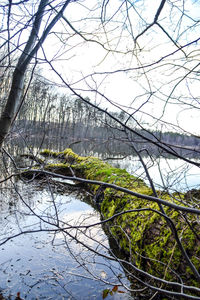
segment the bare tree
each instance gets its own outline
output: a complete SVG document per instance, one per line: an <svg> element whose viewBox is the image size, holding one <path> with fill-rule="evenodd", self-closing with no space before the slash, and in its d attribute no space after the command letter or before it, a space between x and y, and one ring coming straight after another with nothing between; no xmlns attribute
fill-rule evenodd
<svg viewBox="0 0 200 300"><path fill-rule="evenodd" d="M47 26L39 38L39 32L43 17L49 1L41 1L39 5L36 13L33 17L34 21L33 22L31 31L25 47L18 61L13 73L12 83L6 104L1 117L0 122L1 134L0 132L1 140L1 144L8 133L12 123L23 102L23 98L24 82L25 73L32 59L36 56L38 51L41 47L45 40L47 36L50 32L57 21L61 18L62 14L70 1L65 1L60 10L51 21ZM7 23L9 27L10 19L11 9L14 9L11 2L7 7L8 11L8 21ZM8 26L7 31L10 36L10 30ZM10 41L8 38L8 48L10 45ZM10 53L7 54L10 55Z"/></svg>
<svg viewBox="0 0 200 300"><path fill-rule="evenodd" d="M145 0L131 1L89 1L40 1L39 6L35 1L3 2L0 6L3 12L1 47L2 74L12 73L12 80L7 80L5 103L0 120L1 146L24 103L37 65L44 66L43 73L47 81L66 93L66 104L62 97L62 107L57 110L57 97L54 105L50 102L35 109L35 116L41 115L45 124L45 116L49 116L48 122L57 122L58 131L64 133L62 122L74 128L76 123L85 123L84 118L90 121L86 132L92 131L98 123L112 134L108 137L120 144L126 143L130 151L136 155L142 169L138 176L146 180L150 189L149 195L139 194L118 184L83 178L79 178L75 173L75 168L70 167L71 175L63 178L100 186L93 198L100 195L109 188L159 205L157 209L145 205L132 211L121 211L109 217L105 215L102 224L108 223L107 231L112 233L115 227L119 227L119 232L129 240L129 227L119 226L115 220L119 220L121 215L133 213L143 216L143 212L149 211L160 218L160 225L164 222L174 243L174 251L178 248L193 277L199 282L199 258L192 260L182 242L181 235L185 228L190 229L193 233L195 241L199 242L199 234L194 228L196 223L199 229L199 204L198 191L189 192L185 195L174 193L176 189L165 177L160 161L168 156L181 160L183 166L178 172L178 176L184 174L187 181L187 170L191 165L199 169L199 135L197 123L199 115L199 25L199 2L194 0L172 1L149 1ZM106 259L118 261L123 264L128 276L155 292L151 299L156 299L157 295L164 293L173 299L178 298L198 299L199 288L187 286L178 274L174 275L179 279L176 283L165 280L166 274L171 265L163 265L166 272L158 277L133 263L118 257L114 253ZM104 255L76 237L79 232L93 241L93 236L87 236L87 229L98 224L73 226L64 222L58 213L57 206L52 193L51 203L55 210L51 215L44 212L38 215L29 205L28 209L40 220L40 224L48 223L51 228L38 228L30 231L46 230L55 233L60 232L79 242L86 248L95 254ZM158 192L154 173L151 169L152 165L156 165L161 177L162 185ZM178 211L178 216L184 224L181 233L178 221L172 215L171 210ZM52 177L52 173L40 169L29 171ZM149 231L155 238L160 237L156 228L152 227ZM175 144L170 136L174 134L179 134ZM31 72L25 85L25 77L29 67ZM28 233L24 229L11 237ZM192 138L196 138L195 145L189 144ZM14 158L5 152L11 161L15 164ZM130 244L129 252L131 259L133 250ZM8 241L10 237L3 238L2 244ZM174 173L173 161L169 169ZM149 255L150 263L156 260ZM70 95L72 104L68 106ZM15 175L7 175L7 180ZM115 235L115 243L120 244ZM140 254L141 262L144 257ZM165 196L171 200L166 201Z"/></svg>

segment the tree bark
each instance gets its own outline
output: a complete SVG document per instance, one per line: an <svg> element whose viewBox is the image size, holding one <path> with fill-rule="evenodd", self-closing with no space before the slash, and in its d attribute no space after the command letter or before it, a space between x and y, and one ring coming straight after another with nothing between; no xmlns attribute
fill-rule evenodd
<svg viewBox="0 0 200 300"><path fill-rule="evenodd" d="M25 73L29 64L31 60L30 53L35 45L38 35L43 15L45 8L48 3L48 0L41 0L35 18L31 32L25 47L19 59L16 67L13 74L12 83L9 95L4 109L1 116L0 121L0 148L4 140L9 131L16 113L20 104L22 98L23 92Z"/></svg>
<svg viewBox="0 0 200 300"><path fill-rule="evenodd" d="M53 27L61 17L65 9L71 0L66 1L60 11L56 13L56 15L44 31L40 39L38 37L39 35L39 31L44 13L46 7L50 0L41 0L33 23L31 32L23 52L20 57L18 61L17 65L14 71L12 81L10 92L4 109L0 118L0 149L2 145L5 138L9 132L13 121L17 114L23 97L24 80L26 71L29 64L31 60L35 55L45 40L49 33ZM37 39L39 41L36 43Z"/></svg>

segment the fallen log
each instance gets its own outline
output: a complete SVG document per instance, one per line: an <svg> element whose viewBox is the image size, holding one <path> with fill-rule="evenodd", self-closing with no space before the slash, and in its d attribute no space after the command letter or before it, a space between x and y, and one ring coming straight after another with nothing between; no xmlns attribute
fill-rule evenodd
<svg viewBox="0 0 200 300"><path fill-rule="evenodd" d="M186 284L195 287L199 287L200 257L200 240L199 233L200 227L198 216L200 214L199 205L199 200L196 198L188 197L189 193L174 193L169 195L165 192L157 191L158 197L154 197L152 190L140 179L130 174L125 170L112 167L111 165L95 157L82 157L76 154L71 149L67 149L61 152L54 152L49 150L45 150L40 153L43 155L63 162L47 163L43 172L55 173L80 182L84 182L87 188L95 195L93 199L101 213L104 220L108 220L105 229L119 247L121 254L138 269L154 276L149 279L152 286L152 281L160 277L163 281L174 282L175 290L187 289ZM200 289L196 288L191 290L190 295L198 295L200 298ZM160 212L158 203L163 205L166 215ZM185 254L180 249L177 239L184 248ZM181 292L178 297L183 293Z"/></svg>

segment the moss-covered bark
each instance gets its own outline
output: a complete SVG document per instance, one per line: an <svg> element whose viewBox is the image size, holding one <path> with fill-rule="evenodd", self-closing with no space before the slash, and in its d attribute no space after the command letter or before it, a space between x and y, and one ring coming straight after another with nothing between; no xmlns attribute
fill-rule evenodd
<svg viewBox="0 0 200 300"><path fill-rule="evenodd" d="M105 188L104 195L100 208L105 220L117 213L130 210L135 210L137 211L123 214L113 219L109 224L109 230L116 240L122 252L129 256L136 266L154 275L167 280L180 281L178 275L182 278L185 283L199 286L199 282L195 278L180 251L168 225L165 218L152 210L159 210L158 204L154 202L150 202L142 199L111 188ZM118 185L141 194L152 195L152 191L142 180L131 175L125 170L112 167L111 165L95 157L82 157L77 155L70 148L58 153L47 150L43 151L41 154L63 159L60 165L53 164L46 165L46 169L68 175L67 169L69 165L77 176L92 180L96 180ZM195 215L187 214L187 216L190 226L188 224L180 213L168 207L165 207L165 212L173 221L182 243L186 250L188 255L200 273L200 242L195 232L198 234L200 227ZM180 205L180 202L175 198L183 199L185 195L176 195L170 196L157 190L159 197L166 200ZM99 186L90 184L89 188L95 193ZM187 201L189 207L190 203L190 197Z"/></svg>

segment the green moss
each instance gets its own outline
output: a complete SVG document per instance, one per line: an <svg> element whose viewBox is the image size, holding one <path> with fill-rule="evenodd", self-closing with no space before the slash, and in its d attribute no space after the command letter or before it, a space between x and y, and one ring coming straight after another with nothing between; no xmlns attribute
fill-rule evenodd
<svg viewBox="0 0 200 300"><path fill-rule="evenodd" d="M58 157L59 153L60 152L55 152L48 149L45 149L41 151L40 154L44 156L51 157Z"/></svg>
<svg viewBox="0 0 200 300"><path fill-rule="evenodd" d="M189 273L187 269L186 264L171 232L165 218L154 212L148 210L129 213L119 216L109 223L109 230L118 242L120 247L125 253L129 254L131 250L133 260L136 265L153 274L171 280L177 280L176 276L170 270L171 267L182 276L188 282L193 282L194 278L191 272ZM152 195L152 191L141 179L129 174L126 170L115 168L99 159L94 157L82 157L77 155L70 149L66 149L62 152L56 152L45 150L41 154L64 159L64 163L54 165L50 164L45 168L55 168L61 171L66 175L70 165L77 176L81 176L88 179L101 181L118 185L145 195ZM107 188L104 193L104 199L101 205L101 212L105 220L117 213L130 210L137 210L143 208L159 210L158 204L129 195L111 188ZM195 265L199 270L200 266L200 262L196 253L200 254L200 244L197 240L192 230L178 212L168 207L165 207L165 212L173 221L183 244L188 254ZM158 195L163 199L180 205L180 201L184 199L184 194L176 194L170 195L161 191L157 191ZM200 228L193 215L187 215L192 227L198 232ZM90 190L95 192L98 187L97 185L90 185Z"/></svg>

